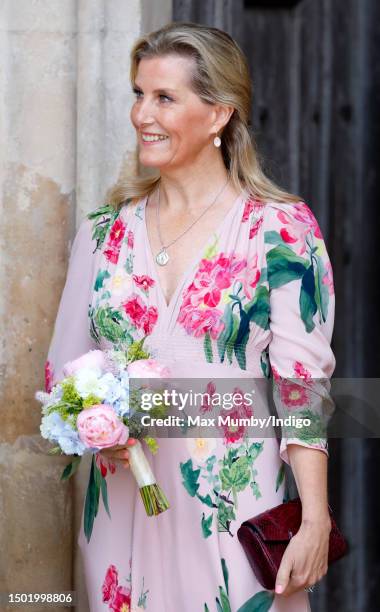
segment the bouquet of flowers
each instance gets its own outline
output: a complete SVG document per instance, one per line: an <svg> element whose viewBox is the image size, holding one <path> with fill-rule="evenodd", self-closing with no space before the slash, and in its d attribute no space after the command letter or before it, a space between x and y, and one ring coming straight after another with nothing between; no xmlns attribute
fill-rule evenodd
<svg viewBox="0 0 380 612"><path fill-rule="evenodd" d="M40 426L41 436L58 445L49 451L52 455L57 453L75 456L62 473L61 479L66 480L74 474L84 453L93 453L84 511L84 530L87 540L90 541L94 520L98 511L100 491L106 511L110 517L105 472L98 452L103 449L126 444L129 438L135 438L135 444L128 446L130 468L137 482L147 515L158 515L169 508L168 500L155 478L140 441L144 440L151 452L156 453L158 448L157 441L146 434L146 428L141 426L139 396L145 386L131 391L129 383L129 378L161 378L170 376L170 371L148 356L142 346L144 339L130 345L127 351L111 350L107 351L93 350L66 364L63 369L64 378L55 385L49 393L39 391L34 395L42 404L42 421ZM165 416L167 408L163 403L151 409L152 416Z"/></svg>

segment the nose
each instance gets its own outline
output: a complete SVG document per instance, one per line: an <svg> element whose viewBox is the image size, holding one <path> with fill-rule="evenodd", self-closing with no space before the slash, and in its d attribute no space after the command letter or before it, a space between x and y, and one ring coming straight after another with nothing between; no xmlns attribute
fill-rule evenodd
<svg viewBox="0 0 380 612"><path fill-rule="evenodd" d="M152 104L148 97L146 97L135 102L133 109L133 113L137 127L140 127L144 125L149 125L155 122L153 105Z"/></svg>

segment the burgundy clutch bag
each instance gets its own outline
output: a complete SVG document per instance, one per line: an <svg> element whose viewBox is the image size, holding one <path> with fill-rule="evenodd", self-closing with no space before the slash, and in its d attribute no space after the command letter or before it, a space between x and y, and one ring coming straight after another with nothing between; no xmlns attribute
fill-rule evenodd
<svg viewBox="0 0 380 612"><path fill-rule="evenodd" d="M287 546L292 536L296 534L301 524L302 514L301 499L299 497L281 504L243 522L237 532L238 538L246 554L250 564L257 579L265 589L274 590L276 577L281 560ZM329 511L332 527L330 534L328 562L330 564L345 555L349 551L347 542L337 526L329 505Z"/></svg>

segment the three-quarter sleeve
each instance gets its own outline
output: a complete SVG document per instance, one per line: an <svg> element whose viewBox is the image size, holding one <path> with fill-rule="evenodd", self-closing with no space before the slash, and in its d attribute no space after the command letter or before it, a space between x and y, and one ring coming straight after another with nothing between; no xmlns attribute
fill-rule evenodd
<svg viewBox="0 0 380 612"><path fill-rule="evenodd" d="M89 218L85 218L79 226L72 245L65 284L61 297L45 365L45 390L50 391L53 385L63 378L63 367L65 363L74 359L94 348L99 348L95 341L90 334L88 315L89 305L91 294L95 260L96 241L92 239L92 223Z"/></svg>
<svg viewBox="0 0 380 612"><path fill-rule="evenodd" d="M328 444L326 436L326 425L334 405L329 392L331 388L330 378L334 372L336 361L330 345L334 326L335 302L332 268L323 237L316 218L306 203L301 201L296 203L268 203L264 215L264 244L270 303L270 340L268 351L273 378L273 397L278 416L287 420L290 425L283 427L280 448L280 457L290 465L287 449L287 444L296 444L318 449L328 454ZM305 426L301 426L298 417L304 419Z"/></svg>

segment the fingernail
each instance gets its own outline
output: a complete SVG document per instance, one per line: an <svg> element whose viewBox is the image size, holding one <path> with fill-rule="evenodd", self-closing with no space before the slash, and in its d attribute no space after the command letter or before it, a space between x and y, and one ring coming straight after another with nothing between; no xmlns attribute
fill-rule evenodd
<svg viewBox="0 0 380 612"><path fill-rule="evenodd" d="M128 445L132 446L136 444L136 439L133 438L129 438L127 442Z"/></svg>
<svg viewBox="0 0 380 612"><path fill-rule="evenodd" d="M281 594L283 590L283 586L281 585L276 585L275 592L280 594L280 592Z"/></svg>

